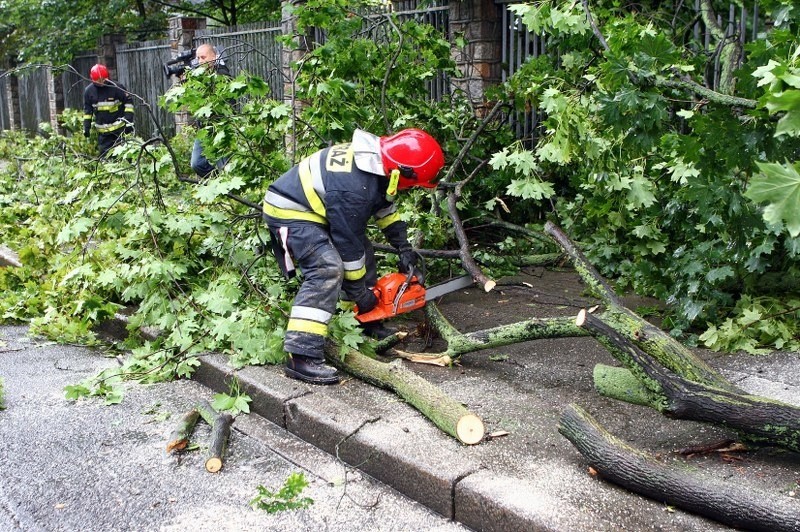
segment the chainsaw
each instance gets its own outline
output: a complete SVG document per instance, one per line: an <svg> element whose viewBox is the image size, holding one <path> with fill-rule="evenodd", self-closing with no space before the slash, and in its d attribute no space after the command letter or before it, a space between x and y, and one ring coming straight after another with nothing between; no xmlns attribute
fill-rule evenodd
<svg viewBox="0 0 800 532"><path fill-rule="evenodd" d="M356 319L362 323L366 323L386 319L424 307L427 302L459 289L465 288L473 284L473 278L469 275L460 276L427 288L420 283L412 270L409 274L391 273L381 277L372 289L378 301L377 305L367 313L361 314L356 314Z"/></svg>

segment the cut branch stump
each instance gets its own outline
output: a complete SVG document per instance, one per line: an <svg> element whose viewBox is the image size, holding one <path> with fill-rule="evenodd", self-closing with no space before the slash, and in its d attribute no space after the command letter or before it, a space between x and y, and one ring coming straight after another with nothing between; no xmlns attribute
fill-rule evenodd
<svg viewBox="0 0 800 532"><path fill-rule="evenodd" d="M189 440L200 415L197 409L192 409L184 415L170 435L166 447L167 454L177 451L185 449L188 444Z"/></svg>
<svg viewBox="0 0 800 532"><path fill-rule="evenodd" d="M220 413L213 422L209 451L208 455L205 462L205 467L208 472L215 473L222 469L224 462L224 457L230 432L231 425L234 418L230 414L224 413Z"/></svg>

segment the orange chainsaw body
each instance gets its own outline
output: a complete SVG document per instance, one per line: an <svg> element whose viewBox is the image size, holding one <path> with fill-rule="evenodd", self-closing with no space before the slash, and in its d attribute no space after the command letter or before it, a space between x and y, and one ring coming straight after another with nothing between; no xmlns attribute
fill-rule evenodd
<svg viewBox="0 0 800 532"><path fill-rule="evenodd" d="M374 309L364 314L355 314L359 322L364 323L391 318L397 315L415 310L424 307L426 303L426 290L413 275L409 280L408 275L400 273L390 273L380 278L372 289L378 301Z"/></svg>

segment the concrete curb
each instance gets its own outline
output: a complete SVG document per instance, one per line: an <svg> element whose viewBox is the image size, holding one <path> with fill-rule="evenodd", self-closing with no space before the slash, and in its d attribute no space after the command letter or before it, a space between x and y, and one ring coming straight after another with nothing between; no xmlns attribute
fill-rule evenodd
<svg viewBox="0 0 800 532"><path fill-rule="evenodd" d="M218 393L228 392L231 379L236 379L242 392L251 397L250 411L383 483L445 517L479 531L498 531L563 530L565 501L556 501L524 480L494 473L484 466L446 446L437 445L426 435L384 419L385 408L357 406L347 398L373 386L347 383L331 387L317 387L286 378L281 367L264 367L248 366L237 370L229 366L225 355L211 353L199 358L200 364L192 379ZM97 333L120 342L127 336L127 316L119 314L96 327ZM151 340L158 335L158 331L146 330L139 333ZM417 413L413 421L426 421ZM552 513L557 510L563 515L559 518ZM576 508L572 515L581 514Z"/></svg>
<svg viewBox="0 0 800 532"><path fill-rule="evenodd" d="M344 401L332 400L330 388L316 388L287 379L278 367L249 367L233 370L222 355L210 354L200 358L201 364L193 375L196 381L217 392L227 392L230 378L238 379L240 389L252 398L251 412L272 422L305 441L327 452L443 516L480 531L505 531L559 530L564 523L553 514L556 509L564 513L564 501L551 501L549 497L523 480L493 473L463 455L437 447L433 453L420 441L420 436L381 419L378 413L358 409ZM531 511L531 500L538 501L535 511Z"/></svg>

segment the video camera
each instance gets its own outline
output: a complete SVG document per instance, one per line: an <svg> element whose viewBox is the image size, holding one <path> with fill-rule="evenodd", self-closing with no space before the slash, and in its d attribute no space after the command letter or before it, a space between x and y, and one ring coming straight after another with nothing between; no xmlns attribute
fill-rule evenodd
<svg viewBox="0 0 800 532"><path fill-rule="evenodd" d="M179 55L175 58L163 64L165 74L167 78L173 75L178 76L182 75L187 69L192 68L196 65L196 58L195 60L196 49L192 47L192 49Z"/></svg>

